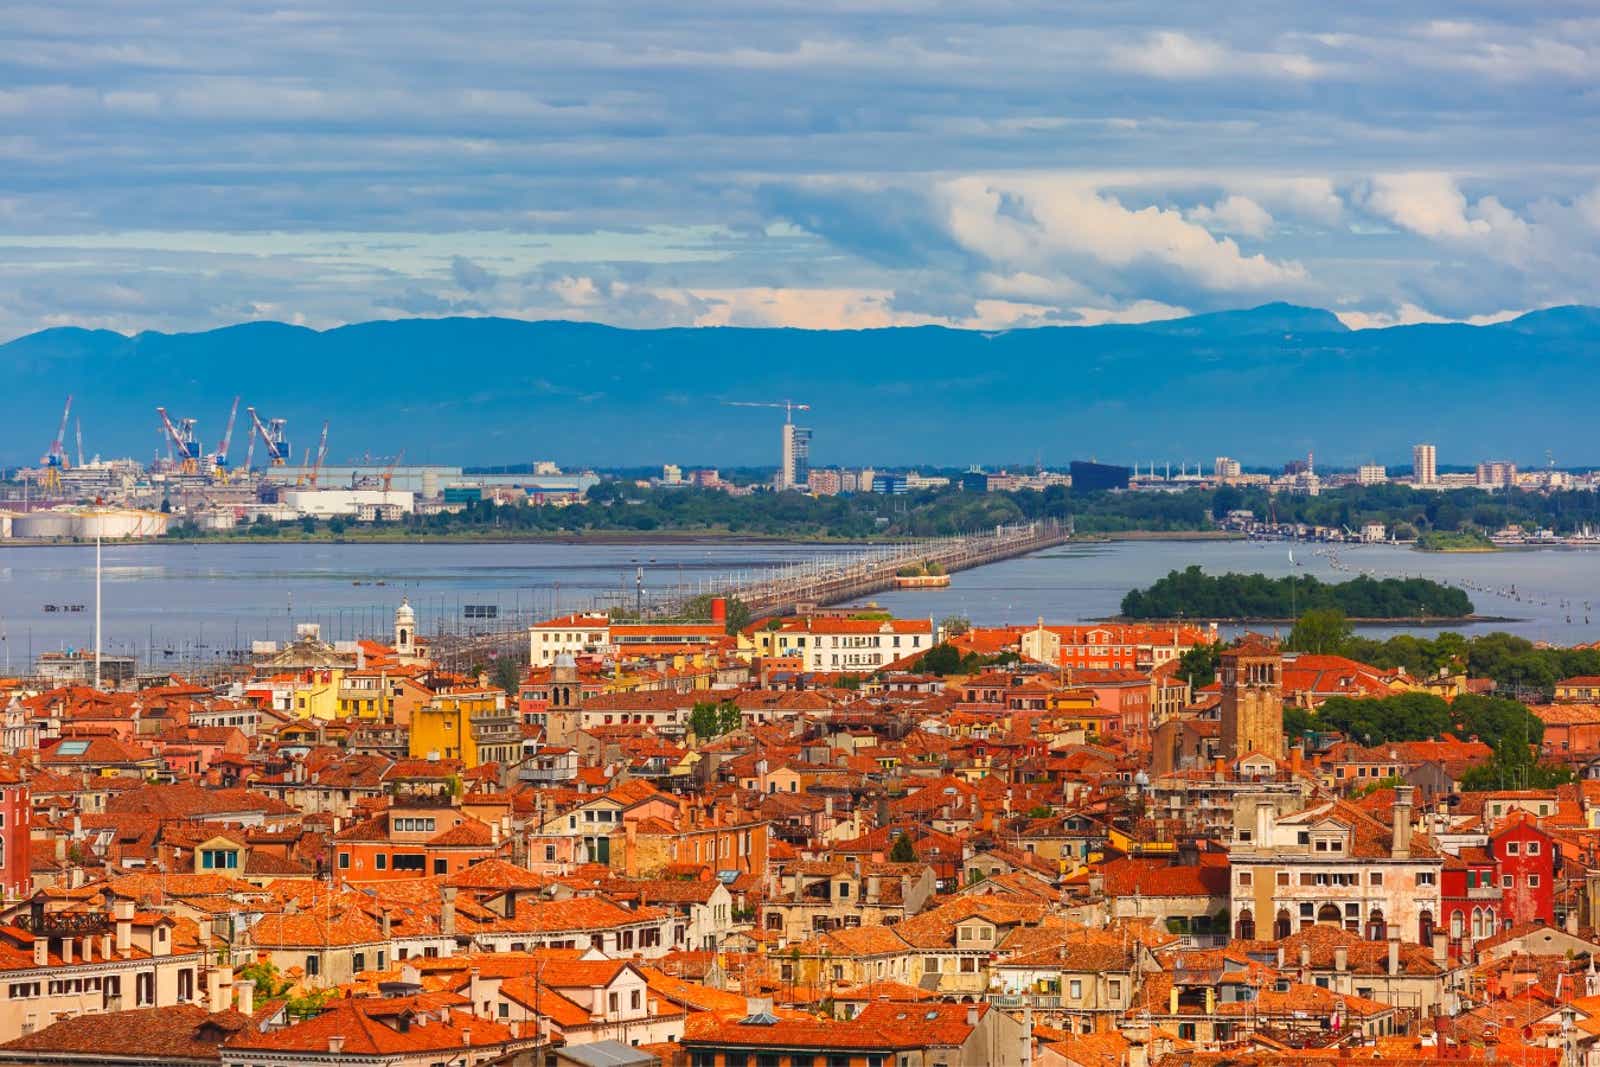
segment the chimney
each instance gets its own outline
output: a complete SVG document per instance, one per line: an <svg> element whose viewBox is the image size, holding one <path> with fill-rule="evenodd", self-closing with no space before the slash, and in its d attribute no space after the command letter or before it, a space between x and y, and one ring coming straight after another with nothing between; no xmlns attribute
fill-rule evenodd
<svg viewBox="0 0 1600 1067"><path fill-rule="evenodd" d="M327 1039L327 1050L330 1055L341 1055L346 1038L342 1035L330 1035Z"/></svg>
<svg viewBox="0 0 1600 1067"><path fill-rule="evenodd" d="M1439 966L1444 967L1448 966L1448 939L1446 933L1442 930L1436 930L1433 934L1432 942L1433 960Z"/></svg>
<svg viewBox="0 0 1600 1067"><path fill-rule="evenodd" d="M1311 949L1309 943L1303 943L1300 950L1300 983L1305 984L1310 983L1310 971L1312 959Z"/></svg>
<svg viewBox="0 0 1600 1067"><path fill-rule="evenodd" d="M225 998L223 990L224 982L224 972L216 967L206 971L206 1010L211 1013L225 1011L232 997Z"/></svg>
<svg viewBox="0 0 1600 1067"><path fill-rule="evenodd" d="M63 937L61 940L61 957L64 965L70 966L74 961L74 939L70 937Z"/></svg>
<svg viewBox="0 0 1600 1067"><path fill-rule="evenodd" d="M1258 850L1270 849L1275 827L1275 811L1271 802L1266 800L1259 800L1256 806L1256 825L1255 838L1253 842L1254 848Z"/></svg>
<svg viewBox="0 0 1600 1067"><path fill-rule="evenodd" d="M1342 974L1348 970L1348 946L1340 944L1335 946L1334 958L1335 962L1335 970Z"/></svg>
<svg viewBox="0 0 1600 1067"><path fill-rule="evenodd" d="M440 929L443 936L454 937L456 932L456 921L455 906L456 888L447 886L441 889Z"/></svg>
<svg viewBox="0 0 1600 1067"><path fill-rule="evenodd" d="M125 957L131 953L132 923L134 916L134 902L130 900L116 900L113 905L116 924L116 947L118 954Z"/></svg>
<svg viewBox="0 0 1600 1067"><path fill-rule="evenodd" d="M390 909L386 907L380 910L380 916L381 936L385 942L392 940L392 918Z"/></svg>
<svg viewBox="0 0 1600 1067"><path fill-rule="evenodd" d="M467 996L469 1000L469 1011L476 1014L480 1008L480 995L484 992L481 981L481 973L479 967L471 967L468 972L468 979Z"/></svg>
<svg viewBox="0 0 1600 1067"><path fill-rule="evenodd" d="M471 1041L472 1031L470 1027L463 1027L461 1031L462 1046L471 1046Z"/></svg>
<svg viewBox="0 0 1600 1067"><path fill-rule="evenodd" d="M87 963L92 961L94 952L94 939L92 935L85 935L82 940L81 949L81 956L84 962Z"/></svg>
<svg viewBox="0 0 1600 1067"><path fill-rule="evenodd" d="M48 938L43 936L36 936L32 944L34 963L35 967L45 967L48 963Z"/></svg>
<svg viewBox="0 0 1600 1067"><path fill-rule="evenodd" d="M254 1002L253 998L255 983L250 979L236 979L235 988L237 995L237 1010L248 1017L254 1014Z"/></svg>
<svg viewBox="0 0 1600 1067"><path fill-rule="evenodd" d="M1573 909L1568 911L1565 916L1564 924L1564 928L1567 933L1571 935L1577 936L1579 932L1579 922L1577 909Z"/></svg>
<svg viewBox="0 0 1600 1067"><path fill-rule="evenodd" d="M1392 936L1387 943L1388 952L1387 957L1387 974L1391 976L1398 975L1400 968L1400 943L1397 936Z"/></svg>
<svg viewBox="0 0 1600 1067"><path fill-rule="evenodd" d="M1280 971L1284 970L1286 962L1286 953L1285 948L1280 942L1276 948L1276 969Z"/></svg>
<svg viewBox="0 0 1600 1067"><path fill-rule="evenodd" d="M1399 859L1410 858L1413 814L1414 786L1396 786L1392 828L1392 857Z"/></svg>
<svg viewBox="0 0 1600 1067"><path fill-rule="evenodd" d="M979 1024L979 1010L977 1004L971 1004L967 1007L966 1016L966 1022L968 1026L975 1027Z"/></svg>
<svg viewBox="0 0 1600 1067"><path fill-rule="evenodd" d="M110 960L112 956L113 942L111 933L101 934L101 956L103 960Z"/></svg>

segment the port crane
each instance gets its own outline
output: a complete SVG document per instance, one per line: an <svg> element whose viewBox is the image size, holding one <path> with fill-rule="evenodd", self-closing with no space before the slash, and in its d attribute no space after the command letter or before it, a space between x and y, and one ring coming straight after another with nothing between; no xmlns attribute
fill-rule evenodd
<svg viewBox="0 0 1600 1067"><path fill-rule="evenodd" d="M193 418L181 418L175 426L163 406L157 408L166 435L173 448L174 460L180 472L186 474L194 474L198 472L199 449L196 432L197 420Z"/></svg>
<svg viewBox="0 0 1600 1067"><path fill-rule="evenodd" d="M292 457L292 450L286 436L286 418L274 418L263 423L253 407L248 407L247 411L256 432L267 449L270 466L284 466Z"/></svg>
<svg viewBox="0 0 1600 1067"><path fill-rule="evenodd" d="M318 480L327 452L328 421L325 419L321 432L319 443L314 462L311 467L308 476L309 487L314 490L318 487Z"/></svg>
<svg viewBox="0 0 1600 1067"><path fill-rule="evenodd" d="M48 451L40 460L43 471L40 481L41 486L48 490L58 490L61 486L61 472L69 466L64 446L64 439L71 407L72 397L68 395L57 431Z"/></svg>
<svg viewBox="0 0 1600 1067"><path fill-rule="evenodd" d="M389 464L381 476L381 484L384 494L390 491L394 473L397 467L403 460L405 452L403 448Z"/></svg>
<svg viewBox="0 0 1600 1067"><path fill-rule="evenodd" d="M807 403L799 402L786 399L780 401L724 401L724 406L755 407L784 409L786 414L786 423L792 423L792 416L794 411L809 411L812 407Z"/></svg>
<svg viewBox="0 0 1600 1067"><path fill-rule="evenodd" d="M257 435L255 422L253 420L247 431L247 451L244 469L246 476L250 476L253 468L253 454Z"/></svg>
<svg viewBox="0 0 1600 1067"><path fill-rule="evenodd" d="M240 399L236 394L234 398L223 436L216 449L209 458L211 466L218 477L225 483L229 480L230 470L228 457Z"/></svg>
<svg viewBox="0 0 1600 1067"><path fill-rule="evenodd" d="M80 417L75 423L77 465L80 469L85 466L81 421Z"/></svg>

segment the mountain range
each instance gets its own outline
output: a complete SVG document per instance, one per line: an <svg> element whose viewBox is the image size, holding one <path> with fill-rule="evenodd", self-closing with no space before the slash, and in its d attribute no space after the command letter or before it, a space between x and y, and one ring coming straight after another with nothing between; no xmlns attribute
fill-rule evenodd
<svg viewBox="0 0 1600 1067"><path fill-rule="evenodd" d="M247 425L242 405L288 420L297 458L329 420L329 462L405 452L408 462L490 464L552 459L567 465L776 464L782 412L725 403L795 399L813 407L798 418L814 428L813 462L818 465L1101 461L1209 464L1217 454L1266 465L1315 451L1320 465L1376 461L1405 466L1416 441L1436 443L1441 466L1495 457L1542 465L1548 450L1562 466L1600 461L1587 390L1600 358L1600 308L1552 307L1487 327L1445 323L1350 331L1328 310L1271 304L1148 324L1034 328L992 332L916 327L853 331L735 328L622 329L575 322L453 318L366 322L323 331L265 321L179 335L52 328L0 345L8 385L0 397L0 464L36 463L50 441L68 393L89 454L149 459L161 444L155 407L197 418L204 447L216 446L233 396L243 396L232 456L241 463Z"/></svg>

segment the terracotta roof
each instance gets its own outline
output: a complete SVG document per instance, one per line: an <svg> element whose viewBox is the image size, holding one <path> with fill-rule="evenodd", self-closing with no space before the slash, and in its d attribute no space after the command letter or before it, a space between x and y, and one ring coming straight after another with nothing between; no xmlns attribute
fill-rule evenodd
<svg viewBox="0 0 1600 1067"><path fill-rule="evenodd" d="M179 1059L220 1061L219 1049L223 1042L246 1029L250 1018L231 1010L213 1014L194 1004L179 1004L167 1007L81 1015L62 1019L40 1030L0 1045L2 1051L150 1059Z"/></svg>

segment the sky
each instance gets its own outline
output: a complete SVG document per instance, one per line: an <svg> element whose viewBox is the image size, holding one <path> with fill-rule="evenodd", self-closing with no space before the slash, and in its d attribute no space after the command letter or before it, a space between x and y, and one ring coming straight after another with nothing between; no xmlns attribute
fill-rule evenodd
<svg viewBox="0 0 1600 1067"><path fill-rule="evenodd" d="M317 4L244 0L16 0L0 10L0 341L57 325L182 332L265 318L324 328L369 319L460 314L591 320L626 326L742 325L855 328L933 323L982 329L1139 321L1282 300L1330 308L1354 328L1440 320L1493 322L1539 306L1600 302L1600 9L1590 2L1235 3L646 0L540 4L350 0Z"/></svg>

